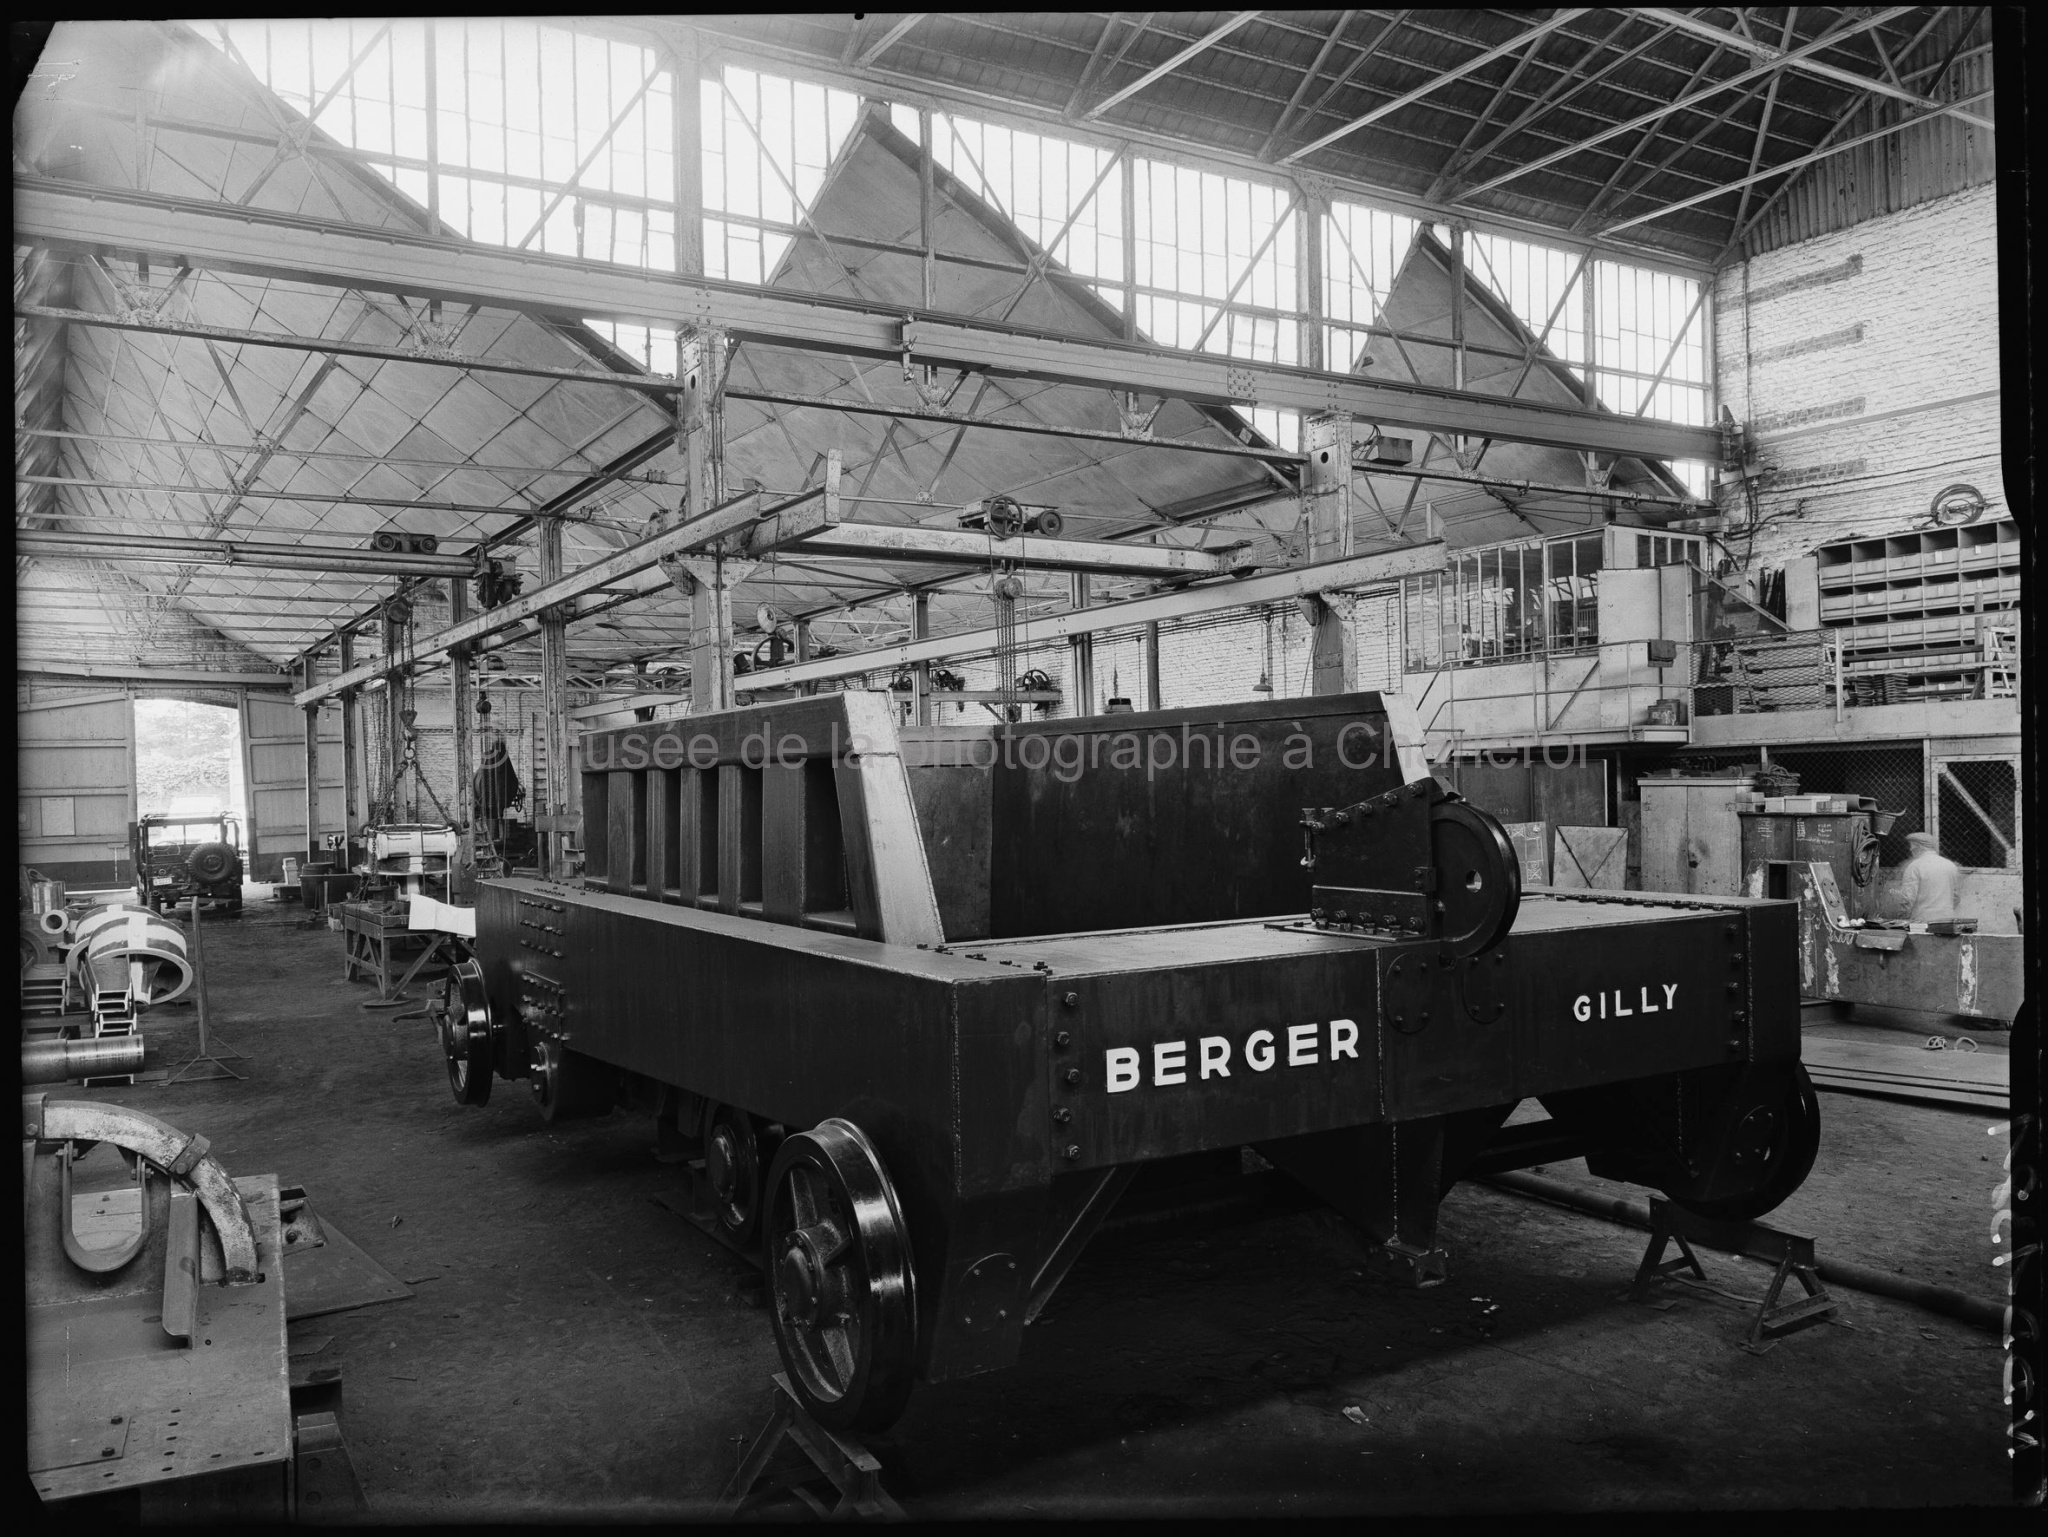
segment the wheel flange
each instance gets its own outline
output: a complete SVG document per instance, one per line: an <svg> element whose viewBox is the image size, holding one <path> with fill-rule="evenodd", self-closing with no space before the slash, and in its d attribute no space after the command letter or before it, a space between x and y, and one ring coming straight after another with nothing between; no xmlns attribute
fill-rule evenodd
<svg viewBox="0 0 2048 1537"><path fill-rule="evenodd" d="M785 1140L774 1158L763 1199L768 1253L772 1255L773 1322L778 1348L798 1396L818 1423L838 1431L876 1431L896 1421L907 1402L914 1375L916 1332L915 1278L900 1203L872 1143L851 1122L835 1118Z"/></svg>

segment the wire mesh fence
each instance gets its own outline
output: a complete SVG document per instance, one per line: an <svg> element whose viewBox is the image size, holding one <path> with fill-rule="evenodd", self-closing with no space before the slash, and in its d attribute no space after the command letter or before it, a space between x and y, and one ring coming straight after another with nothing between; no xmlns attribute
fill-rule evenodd
<svg viewBox="0 0 2048 1537"><path fill-rule="evenodd" d="M1773 785L1773 793L1869 796L1884 810L1898 814L1889 831L1880 839L1880 861L1888 867L1903 863L1910 854L1906 835L1925 829L1925 768L1921 743L1909 742L1852 747L1770 748L1769 767L1797 778L1796 785ZM1757 748L1679 754L1673 761L1682 773L1762 772L1766 766Z"/></svg>
<svg viewBox="0 0 2048 1537"><path fill-rule="evenodd" d="M2016 864L2019 843L2016 763L2010 760L1968 759L1935 762L1937 817L1941 852L1961 866L1983 868L2001 868Z"/></svg>

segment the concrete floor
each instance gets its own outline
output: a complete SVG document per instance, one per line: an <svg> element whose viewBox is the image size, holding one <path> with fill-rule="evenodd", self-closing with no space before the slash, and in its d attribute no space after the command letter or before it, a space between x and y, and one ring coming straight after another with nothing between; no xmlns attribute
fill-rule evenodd
<svg viewBox="0 0 2048 1537"><path fill-rule="evenodd" d="M1642 1235L1484 1187L1460 1186L1442 1214L1453 1279L1428 1293L1394 1292L1363 1279L1348 1237L1315 1213L1183 1237L1148 1236L1083 1256L1010 1371L919 1391L895 1431L875 1443L888 1489L914 1516L1339 1513L1992 1505L2008 1499L1997 1341L1954 1321L1869 1295L1844 1292L1842 1322L1795 1334L1761 1357L1740 1350L1748 1319L1736 1301L1674 1288L1648 1305L1625 1300ZM342 1368L344 1429L375 1520L647 1519L705 1513L768 1412L778 1360L753 1272L654 1200L679 1173L654 1161L647 1122L624 1113L549 1130L521 1085L501 1081L481 1111L454 1105L429 1028L356 1007L371 989L342 982L341 935L295 928L300 909L255 901L241 918L207 922L214 1024L251 1062L247 1081L97 1091L207 1135L230 1173L274 1172L417 1292L413 1298L295 1324L294 1340L333 1336L312 1363ZM1771 1220L1818 1236L1822 1252L1998 1296L1988 1205L2005 1143L1983 1115L1823 1095L1824 1145L1811 1182ZM151 1019L152 1064L189 1055L197 1038L190 1009L170 1008ZM1715 1286L1758 1296L1764 1267L1706 1254ZM1596 1185L1577 1163L1544 1172Z"/></svg>

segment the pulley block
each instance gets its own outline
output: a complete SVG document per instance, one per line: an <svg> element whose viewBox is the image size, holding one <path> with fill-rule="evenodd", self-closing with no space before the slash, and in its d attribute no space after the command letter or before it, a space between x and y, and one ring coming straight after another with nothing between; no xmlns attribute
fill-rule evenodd
<svg viewBox="0 0 2048 1537"><path fill-rule="evenodd" d="M1022 531L1025 521L1025 516L1020 506L1014 499L1004 495L998 495L985 500L983 507L987 527L991 533L999 537L1008 538Z"/></svg>
<svg viewBox="0 0 2048 1537"><path fill-rule="evenodd" d="M896 1421L907 1403L915 1372L916 1306L913 1264L901 1204L876 1150L857 1126L836 1117L788 1138L774 1157L767 1183L764 1236L773 1302L772 1318L778 1349L800 1401L818 1423L839 1432L879 1431Z"/></svg>
<svg viewBox="0 0 2048 1537"><path fill-rule="evenodd" d="M1419 780L1344 808L1304 808L1305 851L1300 863L1312 873L1311 916L1318 926L1436 942L1442 955L1458 960L1488 952L1508 935L1520 903L1520 867L1511 844L1498 821L1434 778Z"/></svg>

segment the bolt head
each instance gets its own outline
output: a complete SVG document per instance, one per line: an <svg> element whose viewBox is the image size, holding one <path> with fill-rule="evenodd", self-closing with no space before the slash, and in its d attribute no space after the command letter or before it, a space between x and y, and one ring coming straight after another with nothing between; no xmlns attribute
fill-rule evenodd
<svg viewBox="0 0 2048 1537"><path fill-rule="evenodd" d="M1070 1046L1072 1038L1070 1032L1062 1030L1055 1033L1054 1041L1055 1045L1062 1048Z"/></svg>
<svg viewBox="0 0 2048 1537"><path fill-rule="evenodd" d="M1081 1151L1077 1144L1069 1144L1064 1150L1064 1156L1068 1161L1079 1160Z"/></svg>
<svg viewBox="0 0 2048 1537"><path fill-rule="evenodd" d="M1063 995L1062 1002L1065 1007L1074 1008L1078 1006L1079 1000L1078 993L1070 991Z"/></svg>
<svg viewBox="0 0 2048 1537"><path fill-rule="evenodd" d="M1081 1082L1082 1076L1081 1071L1077 1068L1069 1068L1065 1074L1065 1081L1070 1085L1077 1085Z"/></svg>

